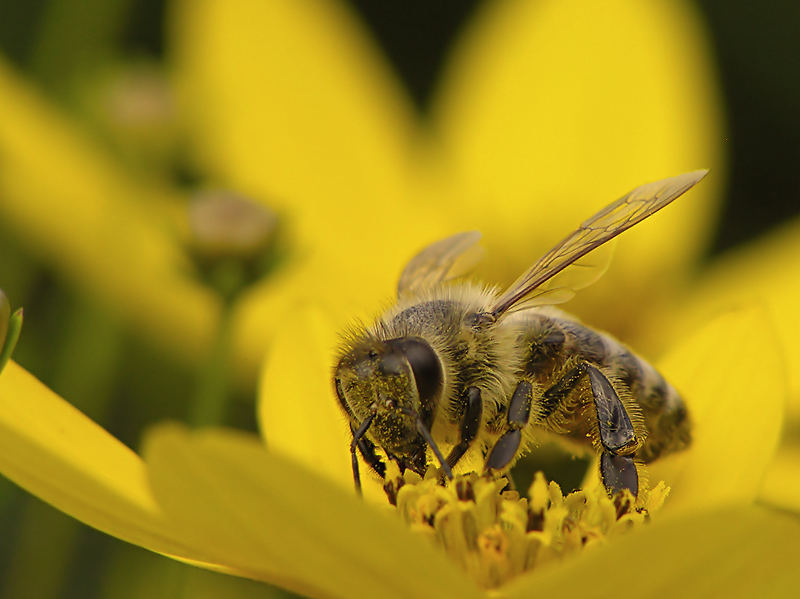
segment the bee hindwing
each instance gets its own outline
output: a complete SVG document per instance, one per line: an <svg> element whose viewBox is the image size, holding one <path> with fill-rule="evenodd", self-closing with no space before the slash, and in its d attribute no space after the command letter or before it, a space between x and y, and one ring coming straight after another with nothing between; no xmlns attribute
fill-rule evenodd
<svg viewBox="0 0 800 599"><path fill-rule="evenodd" d="M433 287L443 282L466 274L480 259L483 253L480 247L476 245L482 236L479 231L469 231L456 234L428 245L409 261L401 274L398 284L398 297L424 289Z"/></svg>

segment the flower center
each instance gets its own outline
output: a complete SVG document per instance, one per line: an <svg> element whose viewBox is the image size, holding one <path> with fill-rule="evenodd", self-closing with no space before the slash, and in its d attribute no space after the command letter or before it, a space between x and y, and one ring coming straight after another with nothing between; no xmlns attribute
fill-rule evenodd
<svg viewBox="0 0 800 599"><path fill-rule="evenodd" d="M424 480L410 470L402 475L396 470L388 476L385 488L390 500L411 529L435 541L484 589L496 588L523 573L591 547L644 522L660 508L669 491L663 481L648 491L641 492L637 501L627 490L610 497L602 486L575 491L565 496L556 482L547 482L541 471L537 473L526 497L521 497L517 491L502 490L508 486L507 478L483 476L473 473L456 476L453 481L441 484L435 472L431 470Z"/></svg>

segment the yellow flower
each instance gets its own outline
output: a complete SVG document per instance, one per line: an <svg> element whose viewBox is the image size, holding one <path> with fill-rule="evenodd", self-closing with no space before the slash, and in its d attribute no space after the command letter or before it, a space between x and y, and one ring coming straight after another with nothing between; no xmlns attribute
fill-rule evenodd
<svg viewBox="0 0 800 599"><path fill-rule="evenodd" d="M433 137L417 140L409 109L346 14L333 3L230 1L176 3L176 69L201 164L219 180L269 202L292 219L305 264L255 293L241 306L238 360L252 371L267 337L276 331L262 380L259 418L266 441L220 429L191 434L176 424L150 430L140 458L13 363L0 374L0 472L56 507L109 534L182 561L279 585L312 596L484 596L474 581L426 539L409 531L389 508L375 504L381 493L376 483L366 487L366 503L352 495L347 426L332 397L328 375L336 330L347 317L374 310L379 297L389 296L398 268L415 247L452 228L483 228L492 256L484 275L509 279L580 219L637 183L718 162L709 78L692 14L678 2L621 2L605 6L568 2L492 3L456 52L433 109ZM654 595L693 587L697 594L762 592L790 594L800 524L763 504L800 511L797 466L784 452L774 461L785 401L783 350L760 308L732 312L699 329L694 323L658 366L686 395L696 426L693 448L651 467L651 481L667 480L672 492L654 522L554 566L501 581L499 596L522 597L550 591L599 596L622 592ZM2 70L0 105L29 119L0 127L0 144L13 155L16 178L1 170L6 214L37 234L31 241L132 319L178 346L207 334L212 299L175 275L182 261L172 240L152 225L152 215L128 198L149 195L82 143L57 120ZM658 347L641 323L682 318L664 309L703 242L714 198L712 183L665 212L658 226L630 233L606 279L583 296L590 323L624 332L637 347ZM74 240L52 216L70 214L65 197L81 207ZM107 219L121 208L133 227L118 234ZM95 260L98 246L122 249L109 264ZM42 156L57 163L50 179L39 177ZM43 154L35 139L54 140L58 141ZM720 283L707 293L720 299L725 285ZM563 201L550 209L539 198Z"/></svg>
<svg viewBox="0 0 800 599"><path fill-rule="evenodd" d="M277 276L254 289L237 305L234 366L252 381L275 326L289 308L311 297L328 305L336 323L371 312L393 284L399 265L418 247L462 227L482 229L493 252L482 276L508 281L529 261L601 205L640 183L699 167L719 167L719 127L713 78L696 18L687 5L663 0L598 5L582 2L490 2L455 48L424 127L377 51L343 6L332 0L307 1L174 1L171 12L171 62L177 96L176 111L199 169L209 180L266 203L283 218L292 238L290 264ZM217 298L185 275L186 263L170 220L187 193L162 181L139 178L29 89L10 68L0 62L0 147L4 165L0 175L0 213L29 247L140 331L185 357L195 358L208 346L218 308ZM623 332L627 306L648 305L654 314L703 245L722 172L717 168L714 179L661 217L662 226L630 235L606 281L588 293L580 311L601 326ZM663 253L664 236L683 230L684 242Z"/></svg>
<svg viewBox="0 0 800 599"><path fill-rule="evenodd" d="M340 486L329 481L336 469L317 475L329 453L348 459L347 438L325 433L311 442L266 450L256 438L230 431L212 430L191 434L178 425L161 425L147 435L142 460L11 362L0 378L0 470L19 484L77 518L115 536L189 563L272 583L313 596L444 596L477 597L481 594L474 582L423 537L412 534L388 508L359 500L350 489L350 473L346 468ZM749 309L722 316L679 346L658 366L685 393L695 424L695 442L690 449L651 467L652 480L666 479L673 491L652 524L599 544L553 568L521 574L500 588L501 596L521 597L558 588L598 596L628 584L640 594L656 595L668 589L705 588L723 593L758 588L778 596L792 587L800 526L793 518L758 505L761 480L778 441L785 393L779 350L761 309ZM295 381L328 379L325 364L297 359L285 376ZM316 338L287 335L280 350L301 359L330 331L321 330ZM307 417L315 418L314 398L305 396L309 403L294 401L294 418L285 424L304 432ZM315 325L301 312L288 325L295 334ZM748 370L760 376L738 377L731 375ZM792 509L800 510L797 497Z"/></svg>

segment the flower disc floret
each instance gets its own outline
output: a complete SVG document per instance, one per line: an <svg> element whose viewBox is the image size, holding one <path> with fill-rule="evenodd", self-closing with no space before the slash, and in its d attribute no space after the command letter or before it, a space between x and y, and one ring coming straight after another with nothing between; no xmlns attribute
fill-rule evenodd
<svg viewBox="0 0 800 599"><path fill-rule="evenodd" d="M397 470L387 478L386 490L391 502L395 503L399 514L412 530L442 547L449 556L484 589L497 588L516 576L550 562L558 561L583 549L605 543L607 539L645 523L662 505L670 489L662 482L635 499L628 490L609 496L600 484L564 495L556 481L548 482L541 472L537 472L525 498L509 488L509 479L472 473L460 475L444 484L432 469L424 479L409 470L402 475Z"/></svg>

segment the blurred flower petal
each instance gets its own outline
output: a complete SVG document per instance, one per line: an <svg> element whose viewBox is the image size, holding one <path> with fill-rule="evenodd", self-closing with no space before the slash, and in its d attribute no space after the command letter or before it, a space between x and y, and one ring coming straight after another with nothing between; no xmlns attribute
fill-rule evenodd
<svg viewBox="0 0 800 599"><path fill-rule="evenodd" d="M349 445L352 437L341 408L337 405L331 379L333 360L338 343L330 322L320 310L304 306L288 313L272 344L261 379L258 406L258 416L262 434L269 449L289 456L310 470L341 483L348 491L353 492L353 478L350 459ZM371 470L360 460L364 495L386 503L386 497L377 478L372 476Z"/></svg>
<svg viewBox="0 0 800 599"><path fill-rule="evenodd" d="M759 498L770 505L800 513L800 448L795 444L788 445L784 444L770 465L765 476Z"/></svg>
<svg viewBox="0 0 800 599"><path fill-rule="evenodd" d="M413 536L394 515L376 513L372 508L319 477L311 477L302 466L265 451L259 440L239 433L211 430L193 436L177 425L159 427L149 433L144 452L155 495L167 514L183 524L191 540L211 551L218 560L243 575L275 583L315 597L411 597L440 596L479 597L478 591L445 557L424 541ZM408 575L425 571L427 575Z"/></svg>
<svg viewBox="0 0 800 599"><path fill-rule="evenodd" d="M778 443L785 405L786 392L780 350L769 319L762 309L752 308L721 315L673 350L658 366L664 375L683 395L688 406L693 428L693 442L688 450L655 462L649 468L651 481L664 480L673 488L664 510L680 511L732 503L751 503L757 496L762 479Z"/></svg>
<svg viewBox="0 0 800 599"><path fill-rule="evenodd" d="M291 272L278 275L287 297L278 299L272 280L259 287L240 303L238 351L252 369L266 338L300 299L311 297L327 305L336 326L344 325L345 316L363 315L394 290L397 273L413 251L445 233L436 206L414 204L409 175L411 143L418 131L414 113L373 43L343 6L330 0L314 0L310 2L234 0L223 2L203 1L177 2L173 14L173 60L180 93L205 169L224 183L266 203L284 217L291 239Z"/></svg>
<svg viewBox="0 0 800 599"><path fill-rule="evenodd" d="M167 345L179 355L195 359L202 356L212 334L217 306L212 294L191 278L189 266L175 231L171 230L176 202L163 190L142 186L112 163L95 144L22 83L10 69L0 61L0 108L6 116L0 123L0 189L3 194L0 213L18 232L22 241L71 280L104 300L105 305L132 323L135 329ZM396 275L409 253L440 233L433 218L421 221L406 204L377 202L374 211L347 209L347 199L339 199L336 218L319 213L311 219L294 213L287 226L302 222L308 242L298 240L287 271L256 287L238 306L234 367L239 375L252 380L260 366L271 332L298 298L312 296L329 304L342 325L346 312L352 316L355 305L365 310L393 291ZM386 243L386 239L405 238L405 243Z"/></svg>
<svg viewBox="0 0 800 599"><path fill-rule="evenodd" d="M591 214L639 184L699 168L712 168L712 174L684 199L622 238L612 267L596 287L582 293L571 309L591 313L594 324L621 332L630 322L625 304L640 313L651 308L704 247L723 175L718 141L721 127L713 73L698 16L688 4L671 0L620 0L598 4L572 0L524 0L488 2L454 53L435 104L434 123L440 131L444 166L451 170L441 175L458 183L448 196L459 207L452 210L457 226L485 230L494 271L511 278Z"/></svg>
<svg viewBox="0 0 800 599"><path fill-rule="evenodd" d="M5 63L0 60L0 173L0 215L16 231L20 241L73 282L87 288L116 313L121 314L138 328L185 355L196 355L210 337L214 311L214 298L185 275L185 260L177 243L168 230L166 216L159 222L161 190L145 188L118 170L97 147L22 83Z"/></svg>
<svg viewBox="0 0 800 599"><path fill-rule="evenodd" d="M586 599L634 594L639 597L791 597L797 594L797 564L800 559L800 525L796 518L752 506L728 508L713 512L698 512L674 519L656 521L651 526L638 528L635 533L616 538L613 542L584 552L576 558L533 576L522 577L504 589L503 597L510 599L538 596L563 596L567 589L569 595Z"/></svg>
<svg viewBox="0 0 800 599"><path fill-rule="evenodd" d="M330 379L331 359L336 347L336 340L330 325L319 311L303 306L289 314L273 341L261 379L258 415L262 433L270 450L276 450L290 456L307 468L323 476L333 476L345 481L350 477L349 436L348 426L341 409L337 406Z"/></svg>
<svg viewBox="0 0 800 599"><path fill-rule="evenodd" d="M16 363L10 362L0 377L0 471L14 482L55 507L104 532L154 551L179 557L185 560L203 560L203 555L185 544L181 537L182 532L166 519L151 494L143 464L136 454L47 388Z"/></svg>
<svg viewBox="0 0 800 599"><path fill-rule="evenodd" d="M672 337L680 336L708 319L711 314L748 303L759 302L765 306L775 324L774 328L784 354L783 360L788 366L787 371L789 387L789 414L795 421L800 421L800 352L800 270L800 218L756 241L733 250L715 260L702 274L702 278L693 284L686 294L686 299L680 311L675 311L671 319L655 323L653 334Z"/></svg>
<svg viewBox="0 0 800 599"><path fill-rule="evenodd" d="M252 0L184 0L175 3L172 18L173 59L181 97L205 165L225 181L270 198L276 207L310 212L335 207L345 196L352 208L368 208L386 192L400 189L408 159L408 144L415 130L414 114L402 90L381 58L380 51L340 1Z"/></svg>

